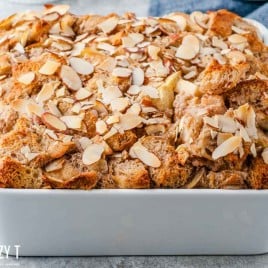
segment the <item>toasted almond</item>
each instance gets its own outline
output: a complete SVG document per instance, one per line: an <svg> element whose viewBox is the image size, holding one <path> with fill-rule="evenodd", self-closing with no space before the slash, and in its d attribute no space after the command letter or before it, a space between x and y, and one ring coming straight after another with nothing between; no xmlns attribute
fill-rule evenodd
<svg viewBox="0 0 268 268"><path fill-rule="evenodd" d="M72 115L68 116L63 116L59 118L66 124L68 128L75 129L79 129L81 128L82 120L83 118L79 115Z"/></svg>
<svg viewBox="0 0 268 268"><path fill-rule="evenodd" d="M136 85L131 85L133 86L130 86L127 92L128 94L132 95L136 95L140 93L141 92L141 88L140 87Z"/></svg>
<svg viewBox="0 0 268 268"><path fill-rule="evenodd" d="M223 157L235 151L240 145L242 141L242 138L237 136L233 136L226 140L222 143L214 150L212 154L212 158L213 160L217 160L218 158Z"/></svg>
<svg viewBox="0 0 268 268"><path fill-rule="evenodd" d="M131 37L127 36L122 38L123 47L127 48L131 48L135 46L136 43Z"/></svg>
<svg viewBox="0 0 268 268"><path fill-rule="evenodd" d="M113 115L109 116L106 120L107 125L108 124L112 124L117 123L120 121L120 117L117 115Z"/></svg>
<svg viewBox="0 0 268 268"><path fill-rule="evenodd" d="M245 123L247 122L247 117L249 108L249 104L247 103L245 104L240 106L235 110L234 111L235 117L241 121Z"/></svg>
<svg viewBox="0 0 268 268"><path fill-rule="evenodd" d="M48 14L56 12L57 13L61 15L63 15L68 12L68 11L70 8L70 6L69 5L65 5L61 4L63 5L56 5L49 8L44 11L44 14Z"/></svg>
<svg viewBox="0 0 268 268"><path fill-rule="evenodd" d="M143 85L144 81L144 71L140 68L134 68L132 71L132 84L135 85L139 86Z"/></svg>
<svg viewBox="0 0 268 268"><path fill-rule="evenodd" d="M247 38L246 38L241 35L237 34L233 34L228 37L228 41L233 44L238 44L247 42Z"/></svg>
<svg viewBox="0 0 268 268"><path fill-rule="evenodd" d="M42 17L42 19L48 22L54 21L58 19L60 15L58 13L54 12L55 13L51 13L46 15Z"/></svg>
<svg viewBox="0 0 268 268"><path fill-rule="evenodd" d="M119 19L115 17L111 17L99 24L98 25L98 26L103 32L107 34L108 33L112 32L116 27L118 23Z"/></svg>
<svg viewBox="0 0 268 268"><path fill-rule="evenodd" d="M255 148L255 143L252 143L250 147L250 150L253 156L256 157L257 155L256 146Z"/></svg>
<svg viewBox="0 0 268 268"><path fill-rule="evenodd" d="M35 78L35 73L33 72L28 72L26 73L25 73L19 76L18 81L23 84L26 85L28 85L32 83Z"/></svg>
<svg viewBox="0 0 268 268"><path fill-rule="evenodd" d="M103 152L104 152L104 148L103 145L97 144L89 144L85 150L84 151L82 156L82 160L85 165L90 165L94 163L95 163L100 160Z"/></svg>
<svg viewBox="0 0 268 268"><path fill-rule="evenodd" d="M39 103L41 103L51 98L55 91L55 86L59 85L58 84L57 82L56 84L52 82L49 83L47 83L43 84L42 88L36 97L36 101Z"/></svg>
<svg viewBox="0 0 268 268"><path fill-rule="evenodd" d="M88 75L94 72L94 66L89 62L81 58L75 57L71 57L69 61L72 68L78 73L84 75Z"/></svg>
<svg viewBox="0 0 268 268"><path fill-rule="evenodd" d="M198 54L200 47L199 41L197 37L193 35L188 35L184 37L182 43L178 48L176 53L176 57L183 59L188 60L192 59Z"/></svg>
<svg viewBox="0 0 268 268"><path fill-rule="evenodd" d="M79 114L82 109L81 110L82 106L80 102L76 102L71 109L72 112L78 114Z"/></svg>
<svg viewBox="0 0 268 268"><path fill-rule="evenodd" d="M102 120L98 120L96 123L96 132L100 134L101 135L102 135L106 132L107 132L108 129L106 123Z"/></svg>
<svg viewBox="0 0 268 268"><path fill-rule="evenodd" d="M130 33L129 36L135 43L135 45L143 41L144 39L144 35L140 33Z"/></svg>
<svg viewBox="0 0 268 268"><path fill-rule="evenodd" d="M112 73L113 76L122 77L129 77L131 75L132 71L132 70L127 68L117 67L116 69L115 67Z"/></svg>
<svg viewBox="0 0 268 268"><path fill-rule="evenodd" d="M80 89L82 87L82 83L80 78L76 72L70 67L66 65L63 65L61 68L60 76L63 81L66 85L66 86L72 90L76 91Z"/></svg>
<svg viewBox="0 0 268 268"><path fill-rule="evenodd" d="M117 98L111 101L111 107L112 111L118 111L120 112L125 110L129 105L129 99L126 97L119 97L121 98Z"/></svg>
<svg viewBox="0 0 268 268"><path fill-rule="evenodd" d="M61 65L60 63L53 60L47 60L45 64L41 66L40 70L39 68L39 73L46 75L53 75L57 70L60 66Z"/></svg>
<svg viewBox="0 0 268 268"><path fill-rule="evenodd" d="M218 118L216 116L212 117L205 116L203 119L204 123L205 123L215 128L218 128L219 127Z"/></svg>
<svg viewBox="0 0 268 268"><path fill-rule="evenodd" d="M44 111L43 107L33 102L29 102L27 106L27 108L30 114L34 114L40 117L41 117L44 112Z"/></svg>
<svg viewBox="0 0 268 268"><path fill-rule="evenodd" d="M250 32L248 31L246 31L240 28L233 25L231 28L232 28L233 32L237 33L238 34L246 34Z"/></svg>
<svg viewBox="0 0 268 268"><path fill-rule="evenodd" d="M197 89L198 89L197 85L196 85L193 83L182 79L178 79L180 80L178 81L176 87L176 91L181 93L187 96L195 96L197 93Z"/></svg>
<svg viewBox="0 0 268 268"><path fill-rule="evenodd" d="M131 113L137 115L139 115L141 111L141 108L139 103L134 103L127 111L126 113Z"/></svg>
<svg viewBox="0 0 268 268"><path fill-rule="evenodd" d="M51 101L48 101L47 105L50 112L55 115L59 117L61 116L61 112L59 110L57 106L54 102L50 100Z"/></svg>
<svg viewBox="0 0 268 268"><path fill-rule="evenodd" d="M261 154L263 159L266 165L267 163L268 165L268 148L265 148L262 153L263 154Z"/></svg>
<svg viewBox="0 0 268 268"><path fill-rule="evenodd" d="M235 133L237 129L237 125L235 121L230 117L223 115L217 115L218 120L219 128L222 132L226 132Z"/></svg>
<svg viewBox="0 0 268 268"><path fill-rule="evenodd" d="M116 47L104 42L100 43L98 43L97 48L105 51L108 51L110 55L114 54L116 49Z"/></svg>
<svg viewBox="0 0 268 268"><path fill-rule="evenodd" d="M118 130L116 128L112 127L103 137L104 140L107 140L108 139L117 133L118 133Z"/></svg>
<svg viewBox="0 0 268 268"><path fill-rule="evenodd" d="M151 86L143 86L141 87L142 95L147 96L151 97L149 98L153 98L155 99L159 98L159 93L158 89L155 88Z"/></svg>
<svg viewBox="0 0 268 268"><path fill-rule="evenodd" d="M130 114L124 114L120 116L120 120L119 125L121 129L125 131L125 130L129 130L134 128L141 124L143 120L143 118L137 115L128 113Z"/></svg>
<svg viewBox="0 0 268 268"><path fill-rule="evenodd" d="M50 172L62 169L63 165L65 161L65 159L59 159L55 160L51 162L47 165L46 166L45 168L46 172Z"/></svg>
<svg viewBox="0 0 268 268"><path fill-rule="evenodd" d="M92 140L91 140L87 137L82 137L79 139L79 143L83 150L85 150L86 149L88 145L92 144Z"/></svg>
<svg viewBox="0 0 268 268"><path fill-rule="evenodd" d="M46 112L42 114L41 118L44 124L49 128L53 130L60 131L65 131L67 128L64 122L61 120L56 116L48 112Z"/></svg>
<svg viewBox="0 0 268 268"><path fill-rule="evenodd" d="M218 36L213 36L212 39L212 46L219 48L223 50L228 48L227 44L222 40L217 37Z"/></svg>
<svg viewBox="0 0 268 268"><path fill-rule="evenodd" d="M168 16L168 18L174 20L177 24L182 32L183 31L184 31L187 25L186 19L182 16L180 15L172 14Z"/></svg>
<svg viewBox="0 0 268 268"><path fill-rule="evenodd" d="M117 86L111 86L107 88L102 91L102 98L104 103L106 104L110 104L112 100L122 96L122 92L120 90Z"/></svg>
<svg viewBox="0 0 268 268"><path fill-rule="evenodd" d="M88 98L94 93L85 88L80 88L75 94L75 98L78 100L83 100Z"/></svg>
<svg viewBox="0 0 268 268"><path fill-rule="evenodd" d="M160 47L155 46L153 45L149 45L148 48L148 53L150 57L154 60L157 60L158 58L158 54L160 51Z"/></svg>
<svg viewBox="0 0 268 268"><path fill-rule="evenodd" d="M249 105L247 116L246 125L246 129L250 137L257 139L258 137L256 125L256 115L254 110L251 105L250 107Z"/></svg>
<svg viewBox="0 0 268 268"><path fill-rule="evenodd" d="M246 57L242 52L238 51L230 51L230 52L225 55L229 58L229 59L232 65L235 65L241 63L246 62Z"/></svg>
<svg viewBox="0 0 268 268"><path fill-rule="evenodd" d="M130 151L130 155L134 156L134 158L139 158L142 162L148 166L152 167L157 168L161 166L161 162L157 156L152 153L148 151L149 150L145 147L138 141L131 147Z"/></svg>

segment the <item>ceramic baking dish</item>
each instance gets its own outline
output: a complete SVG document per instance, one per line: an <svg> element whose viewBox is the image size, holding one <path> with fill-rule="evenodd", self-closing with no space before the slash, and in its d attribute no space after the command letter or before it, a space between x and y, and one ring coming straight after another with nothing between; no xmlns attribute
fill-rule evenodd
<svg viewBox="0 0 268 268"><path fill-rule="evenodd" d="M268 190L257 191L253 190L190 190L175 189L143 190L93 190L89 191L73 190L40 190L0 189L0 249L2 245L10 246L10 254L17 254L15 245L19 245L19 256L61 256L96 255L148 255L211 254L256 254L268 252ZM266 43L268 42L268 30L258 22L252 21L259 28Z"/></svg>

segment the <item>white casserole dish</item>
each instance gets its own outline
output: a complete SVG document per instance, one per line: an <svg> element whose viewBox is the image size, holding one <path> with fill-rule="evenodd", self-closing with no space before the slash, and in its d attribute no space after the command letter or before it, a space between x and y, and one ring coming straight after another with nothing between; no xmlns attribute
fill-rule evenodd
<svg viewBox="0 0 268 268"><path fill-rule="evenodd" d="M257 191L253 190L168 190L164 189L154 190L94 190L90 191L70 190L40 190L0 189L0 245L11 245L9 254L17 254L14 245L20 245L19 256L61 256L96 255L167 255L220 254L258 254L268 252L268 190ZM268 31L262 24L252 21L260 30L266 43L268 42Z"/></svg>

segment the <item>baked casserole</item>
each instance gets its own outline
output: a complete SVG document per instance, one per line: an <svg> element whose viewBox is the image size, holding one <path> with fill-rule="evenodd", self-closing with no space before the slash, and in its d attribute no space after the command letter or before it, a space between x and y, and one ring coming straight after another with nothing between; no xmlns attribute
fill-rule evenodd
<svg viewBox="0 0 268 268"><path fill-rule="evenodd" d="M176 12L160 18L151 17L138 18L132 13L127 13L122 16L115 14L78 16L70 13L67 5L46 5L43 12L29 12L14 14L0 22L0 91L1 97L0 120L0 187L5 188L91 189L96 188L173 188L268 189L268 48L263 42L257 29L239 16L226 10L205 13L197 12L187 14Z"/></svg>

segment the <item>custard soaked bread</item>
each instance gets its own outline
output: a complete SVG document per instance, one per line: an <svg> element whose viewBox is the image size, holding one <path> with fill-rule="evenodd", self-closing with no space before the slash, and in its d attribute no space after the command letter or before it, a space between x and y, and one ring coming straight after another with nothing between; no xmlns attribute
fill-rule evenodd
<svg viewBox="0 0 268 268"><path fill-rule="evenodd" d="M77 16L69 12L69 7L65 5L46 5L43 12L28 12L15 14L0 21L0 188L50 188L81 189L104 188L178 188L263 189L268 187L268 51L257 29L237 15L224 10L206 13L194 12L189 15L176 12L161 18L137 18L132 12L121 16L111 14L106 16L92 15Z"/></svg>

